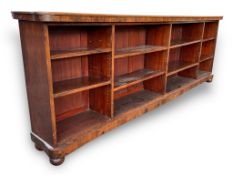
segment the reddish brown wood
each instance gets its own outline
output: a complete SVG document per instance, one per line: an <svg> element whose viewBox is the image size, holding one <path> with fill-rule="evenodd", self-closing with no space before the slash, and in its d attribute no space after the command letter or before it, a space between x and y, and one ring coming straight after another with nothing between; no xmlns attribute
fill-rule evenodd
<svg viewBox="0 0 233 175"><path fill-rule="evenodd" d="M19 24L21 41L23 56L25 71L27 90L28 99L31 121L32 132L36 134L50 144L56 144L56 131L54 109L54 104L52 96L53 90L52 91L51 72L51 67L48 42L48 31L47 26L40 23L30 22L24 21L20 21Z"/></svg>
<svg viewBox="0 0 233 175"><path fill-rule="evenodd" d="M14 19L23 20L35 21L48 22L100 22L102 23L107 22L130 23L134 23L143 22L141 23L150 22L175 22L179 21L181 22L198 21L206 21L213 20L215 21L220 20L224 17L220 16L152 16L122 15L100 14L89 14L75 13L53 12L33 12L13 11L12 15Z"/></svg>
<svg viewBox="0 0 233 175"><path fill-rule="evenodd" d="M56 13L43 13L13 12L13 16L19 20L28 96L32 130L31 137L37 149L45 151L53 165L60 165L64 160L66 155L70 153L85 143L114 128L177 97L187 91L203 82L211 82L213 77L212 72L218 25L218 21L222 17L196 17L124 16Z"/></svg>

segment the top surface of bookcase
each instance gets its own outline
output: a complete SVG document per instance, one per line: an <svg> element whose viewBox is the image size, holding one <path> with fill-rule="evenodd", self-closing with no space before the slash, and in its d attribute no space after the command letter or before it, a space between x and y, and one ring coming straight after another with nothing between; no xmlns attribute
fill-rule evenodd
<svg viewBox="0 0 233 175"><path fill-rule="evenodd" d="M147 16L125 15L121 15L99 14L91 14L75 13L53 12L29 12L17 11L13 11L12 14L14 19L30 21L47 22L89 22L96 23L94 22L109 23L137 23L141 22L145 23L146 22L150 23L165 22L179 22L198 21L213 21L220 20L224 17L220 16Z"/></svg>

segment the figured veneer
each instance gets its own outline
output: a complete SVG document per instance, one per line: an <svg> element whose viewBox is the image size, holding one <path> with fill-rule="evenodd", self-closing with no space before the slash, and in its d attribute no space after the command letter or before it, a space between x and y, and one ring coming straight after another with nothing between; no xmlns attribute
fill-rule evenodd
<svg viewBox="0 0 233 175"><path fill-rule="evenodd" d="M105 15L39 12L13 12L13 17L19 20L20 34L22 46L31 123L32 128L31 137L37 149L45 151L53 165L60 165L64 160L65 156L96 137L141 115L173 99L204 82L211 82L213 77L212 70L217 33L218 21L221 17L144 16Z"/></svg>

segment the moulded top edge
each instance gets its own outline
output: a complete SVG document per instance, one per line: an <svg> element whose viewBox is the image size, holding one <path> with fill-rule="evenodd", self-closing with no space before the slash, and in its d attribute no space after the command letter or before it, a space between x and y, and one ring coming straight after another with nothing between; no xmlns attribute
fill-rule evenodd
<svg viewBox="0 0 233 175"><path fill-rule="evenodd" d="M122 15L100 14L94 14L76 13L54 12L28 12L18 11L14 11L13 10L12 15L14 19L30 21L47 22L85 22L116 23L138 23L143 22L141 23L152 22L179 22L198 21L213 21L220 20L224 17L222 16L151 16L129 15Z"/></svg>

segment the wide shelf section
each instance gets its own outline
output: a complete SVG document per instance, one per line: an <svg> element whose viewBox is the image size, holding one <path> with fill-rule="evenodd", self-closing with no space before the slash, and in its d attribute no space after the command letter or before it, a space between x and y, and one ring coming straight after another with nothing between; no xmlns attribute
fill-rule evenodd
<svg viewBox="0 0 233 175"><path fill-rule="evenodd" d="M165 72L158 70L146 69L143 69L136 71L122 75L119 76L115 78L114 87L114 91L119 90L132 85L139 83L152 78L156 77L165 73Z"/></svg>
<svg viewBox="0 0 233 175"><path fill-rule="evenodd" d="M125 48L117 49L115 55L116 60L118 58L120 58L130 56L135 56L137 55L149 53L159 51L165 50L168 48L164 46L147 45L140 45L142 46L137 46Z"/></svg>
<svg viewBox="0 0 233 175"><path fill-rule="evenodd" d="M71 79L55 82L53 84L54 97L59 97L72 94L75 93L85 90L87 90L103 86L110 84L110 80L108 78L102 77L80 77L82 78L77 78Z"/></svg>
<svg viewBox="0 0 233 175"><path fill-rule="evenodd" d="M108 121L108 117L105 116L99 113L92 110L86 110L88 111L83 112L71 117L61 121L57 122L57 129L58 143L61 144L66 144L68 141L73 140L77 138L79 138L89 132L94 130L94 129L99 127L104 124Z"/></svg>
<svg viewBox="0 0 233 175"><path fill-rule="evenodd" d="M120 98L116 100L115 99L114 108L114 114L115 116L135 108L143 105L153 100L154 100L160 96L161 96L161 93L155 92L148 90L145 89L137 92Z"/></svg>
<svg viewBox="0 0 233 175"><path fill-rule="evenodd" d="M111 48L78 48L76 49L57 50L51 50L51 59L53 60L66 58L70 58L74 57L90 55L94 54L105 53L111 52Z"/></svg>

